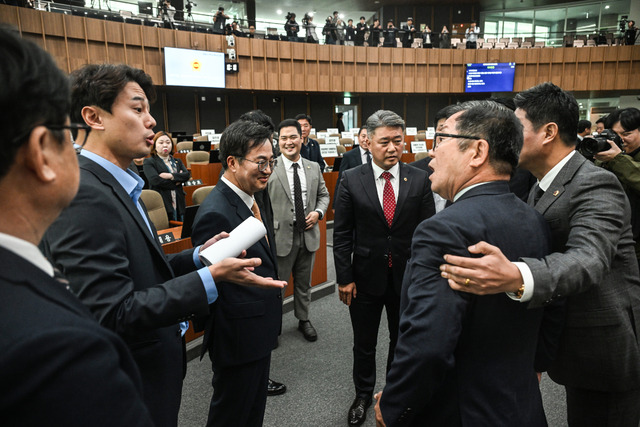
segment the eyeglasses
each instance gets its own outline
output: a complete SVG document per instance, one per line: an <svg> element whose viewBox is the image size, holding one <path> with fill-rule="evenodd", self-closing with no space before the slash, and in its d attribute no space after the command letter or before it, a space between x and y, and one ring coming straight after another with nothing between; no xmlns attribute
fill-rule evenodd
<svg viewBox="0 0 640 427"><path fill-rule="evenodd" d="M246 160L253 163L257 164L260 172L264 172L267 168L267 166L273 171L274 168L277 164L277 159L272 159L268 161L263 159L263 160L256 161L244 158Z"/></svg>
<svg viewBox="0 0 640 427"><path fill-rule="evenodd" d="M434 137L434 145L433 149L435 150L437 148L438 144L442 143L441 137L442 138L450 138L467 139L478 140L483 139L483 138L475 136L461 135L442 133L435 132Z"/></svg>
<svg viewBox="0 0 640 427"><path fill-rule="evenodd" d="M43 125L51 130L63 130L67 129L71 131L72 141L74 144L76 152L79 153L82 149L86 143L89 134L91 130L91 127L85 124L75 123L71 123L68 125ZM82 140L77 139L78 131L81 130L85 130Z"/></svg>

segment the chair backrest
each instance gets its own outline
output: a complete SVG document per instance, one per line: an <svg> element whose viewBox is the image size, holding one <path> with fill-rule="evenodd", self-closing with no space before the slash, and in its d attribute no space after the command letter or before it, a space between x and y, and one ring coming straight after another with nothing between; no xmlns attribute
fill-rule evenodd
<svg viewBox="0 0 640 427"><path fill-rule="evenodd" d="M490 42L483 42L481 45L481 49L489 49L493 48L494 44Z"/></svg>
<svg viewBox="0 0 640 427"><path fill-rule="evenodd" d="M427 152L420 152L415 154L415 161L416 161L420 160L429 156L429 153Z"/></svg>
<svg viewBox="0 0 640 427"><path fill-rule="evenodd" d="M451 46L454 47L461 43L461 39L457 38L452 38L451 41Z"/></svg>
<svg viewBox="0 0 640 427"><path fill-rule="evenodd" d="M346 153L347 150L346 149L343 145L338 145L336 146L337 152L340 154L342 154Z"/></svg>
<svg viewBox="0 0 640 427"><path fill-rule="evenodd" d="M534 47L539 48L544 48L545 46L545 42L543 41L536 41L534 45Z"/></svg>
<svg viewBox="0 0 640 427"><path fill-rule="evenodd" d="M317 141L320 144L325 144L325 139L323 138L318 138Z"/></svg>
<svg viewBox="0 0 640 427"><path fill-rule="evenodd" d="M511 41L512 42L514 42L520 44L522 43L523 39L522 37L513 37Z"/></svg>
<svg viewBox="0 0 640 427"><path fill-rule="evenodd" d="M595 47L597 45L595 40L591 39L590 39L586 41L586 46Z"/></svg>
<svg viewBox="0 0 640 427"><path fill-rule="evenodd" d="M207 135L202 135L195 137L195 134L194 136L194 141L209 141L209 136Z"/></svg>
<svg viewBox="0 0 640 427"><path fill-rule="evenodd" d="M192 200L194 205L198 205L202 203L204 200L214 188L216 186L205 186L197 189L193 192L192 196Z"/></svg>
<svg viewBox="0 0 640 427"><path fill-rule="evenodd" d="M193 151L186 154L187 168L190 168L192 164L208 164L210 156L209 152L201 151Z"/></svg>
<svg viewBox="0 0 640 427"><path fill-rule="evenodd" d="M417 133L415 137L415 141L422 141L426 140L426 134L424 133L419 133L421 132Z"/></svg>
<svg viewBox="0 0 640 427"><path fill-rule="evenodd" d="M512 49L519 48L519 44L516 42L510 42L507 47L508 49Z"/></svg>
<svg viewBox="0 0 640 427"><path fill-rule="evenodd" d="M496 42L494 48L497 49L503 49L505 48L505 44L501 42Z"/></svg>
<svg viewBox="0 0 640 427"><path fill-rule="evenodd" d="M535 42L535 37L525 37L524 40L526 42L530 42L532 46Z"/></svg>
<svg viewBox="0 0 640 427"><path fill-rule="evenodd" d="M331 133L333 134L329 134L329 137L341 137L341 134L335 133Z"/></svg>
<svg viewBox="0 0 640 427"><path fill-rule="evenodd" d="M169 221L162 197L156 190L142 190L140 198L141 198L147 210L149 217L157 230L161 230L169 228Z"/></svg>
<svg viewBox="0 0 640 427"><path fill-rule="evenodd" d="M188 150L190 151L193 150L193 142L191 141L182 141L176 144L176 149L177 151Z"/></svg>
<svg viewBox="0 0 640 427"><path fill-rule="evenodd" d="M339 144L345 146L353 145L354 142L353 139L349 138L340 138L339 140Z"/></svg>
<svg viewBox="0 0 640 427"><path fill-rule="evenodd" d="M523 41L521 45L522 48L530 48L532 47L532 43L528 41Z"/></svg>
<svg viewBox="0 0 640 427"><path fill-rule="evenodd" d="M499 42L504 44L505 46L509 44L507 43L510 43L510 39L508 37L506 38L499 38Z"/></svg>
<svg viewBox="0 0 640 427"><path fill-rule="evenodd" d="M495 44L497 40L495 37L489 37L491 38L486 38L486 42L490 43Z"/></svg>
<svg viewBox="0 0 640 427"><path fill-rule="evenodd" d="M583 47L585 42L583 40L579 40L577 39L573 41L573 47Z"/></svg>

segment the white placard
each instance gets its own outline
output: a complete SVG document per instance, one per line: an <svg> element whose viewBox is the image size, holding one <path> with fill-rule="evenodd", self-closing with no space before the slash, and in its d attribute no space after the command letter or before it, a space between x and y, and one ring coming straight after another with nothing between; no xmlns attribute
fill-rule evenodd
<svg viewBox="0 0 640 427"><path fill-rule="evenodd" d="M202 129L201 131L201 135L215 135L215 129Z"/></svg>
<svg viewBox="0 0 640 427"><path fill-rule="evenodd" d="M199 256L204 265L211 265L221 261L227 258L239 256L244 250L249 248L265 236L266 230L263 223L254 217L249 217L229 233L229 237L218 241L203 251L200 252Z"/></svg>
<svg viewBox="0 0 640 427"><path fill-rule="evenodd" d="M212 135L209 135L209 139L212 143L213 144L219 144L221 136L221 134L216 134Z"/></svg>
<svg viewBox="0 0 640 427"><path fill-rule="evenodd" d="M328 136L329 135L328 132L321 132L317 133L317 138L320 139L326 139Z"/></svg>
<svg viewBox="0 0 640 427"><path fill-rule="evenodd" d="M413 153L428 152L427 148L426 143L425 141L412 141L411 144L411 152Z"/></svg>
<svg viewBox="0 0 640 427"><path fill-rule="evenodd" d="M325 140L325 145L339 145L339 137L327 137Z"/></svg>
<svg viewBox="0 0 640 427"><path fill-rule="evenodd" d="M354 139L354 135L353 132L341 132L342 138L348 138L353 140Z"/></svg>
<svg viewBox="0 0 640 427"><path fill-rule="evenodd" d="M431 140L433 140L434 139L435 129L434 127L428 127L427 129L425 138Z"/></svg>
<svg viewBox="0 0 640 427"><path fill-rule="evenodd" d="M326 144L321 144L320 147L322 157L338 157L337 147L336 145Z"/></svg>
<svg viewBox="0 0 640 427"><path fill-rule="evenodd" d="M417 128L415 127L407 127L406 130L406 135L413 135L413 136L417 135Z"/></svg>
<svg viewBox="0 0 640 427"><path fill-rule="evenodd" d="M315 128L311 128L310 133L310 135L316 135L316 130Z"/></svg>
<svg viewBox="0 0 640 427"><path fill-rule="evenodd" d="M329 134L340 134L340 133L338 129L339 128L328 128L327 131Z"/></svg>
<svg viewBox="0 0 640 427"><path fill-rule="evenodd" d="M353 135L357 135L359 132L360 128L351 128L350 131Z"/></svg>

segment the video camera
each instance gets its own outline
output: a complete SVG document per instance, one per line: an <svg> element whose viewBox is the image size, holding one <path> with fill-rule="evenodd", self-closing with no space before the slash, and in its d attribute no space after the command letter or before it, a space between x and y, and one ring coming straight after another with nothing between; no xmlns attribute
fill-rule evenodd
<svg viewBox="0 0 640 427"><path fill-rule="evenodd" d="M609 129L605 129L600 134L585 137L577 144L576 149L581 154L588 159L593 159L594 155L600 152L606 151L610 149L611 145L607 140L613 141L622 150L622 140L616 133Z"/></svg>
<svg viewBox="0 0 640 427"><path fill-rule="evenodd" d="M185 7L188 12L191 12L193 6L197 7L198 6L197 3L194 2L190 0L187 0L186 5Z"/></svg>

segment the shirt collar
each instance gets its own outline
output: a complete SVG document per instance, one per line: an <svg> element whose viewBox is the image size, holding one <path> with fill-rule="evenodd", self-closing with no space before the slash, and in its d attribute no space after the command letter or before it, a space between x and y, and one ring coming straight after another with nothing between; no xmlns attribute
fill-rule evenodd
<svg viewBox="0 0 640 427"><path fill-rule="evenodd" d="M360 153L361 157L367 155L365 154L369 151L363 148L363 147L359 145L358 148L360 149Z"/></svg>
<svg viewBox="0 0 640 427"><path fill-rule="evenodd" d="M376 179L381 178L382 173L385 172L385 170L376 165L372 160L371 164L373 169L374 176ZM393 178L398 178L399 172L399 163L398 161L393 167L388 170L387 171L390 172Z"/></svg>
<svg viewBox="0 0 640 427"><path fill-rule="evenodd" d="M539 187L544 191L546 191L554 180L560 171L577 151L573 150L559 162L540 180L538 182Z"/></svg>
<svg viewBox="0 0 640 427"><path fill-rule="evenodd" d="M53 267L40 251L37 246L27 241L11 235L3 233L0 233L0 246L23 258L43 271L51 277L54 277L54 271Z"/></svg>
<svg viewBox="0 0 640 427"><path fill-rule="evenodd" d="M247 207L251 210L252 207L254 202L254 197L251 196L239 188L229 180L226 177L222 176L221 179L224 182L236 193Z"/></svg>
<svg viewBox="0 0 640 427"><path fill-rule="evenodd" d="M299 169L302 170L302 156L299 156L299 157L298 161L294 162L290 160L286 157L283 155L282 154L282 159L285 170L289 170L292 167L293 163L297 163L299 165Z"/></svg>
<svg viewBox="0 0 640 427"><path fill-rule="evenodd" d="M489 181L485 182L483 182L472 185L461 190L454 196L453 201L454 202L455 202L467 192L471 190L472 189L484 184L487 184Z"/></svg>
<svg viewBox="0 0 640 427"><path fill-rule="evenodd" d="M128 169L124 170L101 156L85 149L83 149L80 154L85 157L97 163L110 173L122 187L136 204L138 199L144 186L144 180L132 171Z"/></svg>

